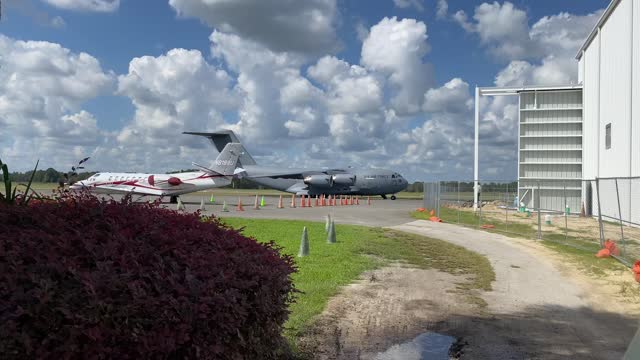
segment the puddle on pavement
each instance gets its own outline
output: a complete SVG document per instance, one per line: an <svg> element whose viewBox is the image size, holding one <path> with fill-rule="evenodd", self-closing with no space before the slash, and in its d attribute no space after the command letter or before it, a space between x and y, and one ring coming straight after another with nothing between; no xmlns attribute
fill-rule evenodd
<svg viewBox="0 0 640 360"><path fill-rule="evenodd" d="M420 335L411 341L401 344L394 345L385 351L376 355L374 359L379 360L449 360L449 349L456 339L453 337L432 332L428 332Z"/></svg>

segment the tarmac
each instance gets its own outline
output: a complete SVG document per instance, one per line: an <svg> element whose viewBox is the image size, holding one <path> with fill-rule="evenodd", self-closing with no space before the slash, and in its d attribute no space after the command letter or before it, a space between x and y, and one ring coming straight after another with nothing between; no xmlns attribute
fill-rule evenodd
<svg viewBox="0 0 640 360"><path fill-rule="evenodd" d="M194 212L199 209L202 200L205 204L205 209L202 213L208 215L213 215L222 218L228 217L249 218L301 220L323 222L329 213L336 223L380 227L400 225L412 221L410 212L422 206L422 201L401 199L393 200L385 200L379 197L371 197L371 205L367 205L367 197L361 198L358 205L315 206L315 199L311 200L312 207L300 207L300 198L296 197L296 208L291 207L291 196L283 197L283 208L278 208L279 196L265 196L265 206L255 208L255 196L217 196L212 204L209 197L196 194L188 194L180 197L186 212ZM242 202L244 211L237 211L237 205L239 198ZM163 206L169 208L176 209L177 205L164 202ZM228 212L222 212L224 202L226 202ZM261 197L257 200L260 204Z"/></svg>

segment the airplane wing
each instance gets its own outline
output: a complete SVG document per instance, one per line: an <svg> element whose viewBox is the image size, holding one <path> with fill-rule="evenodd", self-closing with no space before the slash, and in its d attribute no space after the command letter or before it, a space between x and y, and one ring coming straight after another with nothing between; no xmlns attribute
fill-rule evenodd
<svg viewBox="0 0 640 360"><path fill-rule="evenodd" d="M274 178L297 179L302 179L309 175L332 175L336 174L345 173L346 171L342 169L306 170L302 171L298 170L290 170L284 169L281 171L270 171L257 174L252 174L247 177L252 178L268 178L266 177Z"/></svg>
<svg viewBox="0 0 640 360"><path fill-rule="evenodd" d="M212 175L220 175L230 177L236 175L241 175L246 172L243 168L236 168L233 173L233 175L226 175L213 169L208 168L204 166L194 162L192 162L192 165L196 167L206 173Z"/></svg>

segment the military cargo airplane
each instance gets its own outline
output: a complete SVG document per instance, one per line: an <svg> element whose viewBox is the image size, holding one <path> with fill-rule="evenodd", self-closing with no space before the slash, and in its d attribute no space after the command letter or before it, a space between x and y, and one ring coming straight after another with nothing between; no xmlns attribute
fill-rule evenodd
<svg viewBox="0 0 640 360"><path fill-rule="evenodd" d="M241 170L236 166L239 157L244 149L240 143L227 143L223 148L216 160L208 167L192 163L202 171L171 174L127 173L115 173L107 172L97 173L86 180L77 182L70 186L71 191L85 189L92 192L108 194L126 193L142 195L165 196L170 196L170 203L176 203L178 195L229 185L233 176Z"/></svg>
<svg viewBox="0 0 640 360"><path fill-rule="evenodd" d="M244 148L238 160L239 172L240 176L258 184L271 188L299 195L380 195L385 200L390 193L392 201L396 199L395 193L402 191L407 187L408 183L399 173L389 170L376 169L366 170L356 170L351 168L343 169L293 169L259 166L248 152ZM219 152L229 143L241 143L231 129L211 133L195 132L184 132L184 134L202 136L210 139Z"/></svg>

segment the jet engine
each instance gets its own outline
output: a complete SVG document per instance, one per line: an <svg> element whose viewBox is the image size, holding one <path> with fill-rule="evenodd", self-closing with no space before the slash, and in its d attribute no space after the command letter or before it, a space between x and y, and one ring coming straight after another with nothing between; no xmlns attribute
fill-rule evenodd
<svg viewBox="0 0 640 360"><path fill-rule="evenodd" d="M353 174L337 174L332 176L333 183L340 185L354 185L356 180L356 176Z"/></svg>
<svg viewBox="0 0 640 360"><path fill-rule="evenodd" d="M168 184L172 186L176 186L182 184L182 180L176 177L170 177L167 181Z"/></svg>
<svg viewBox="0 0 640 360"><path fill-rule="evenodd" d="M303 181L306 185L309 185L321 187L330 187L333 185L333 181L332 176L328 175L309 175L304 178Z"/></svg>

